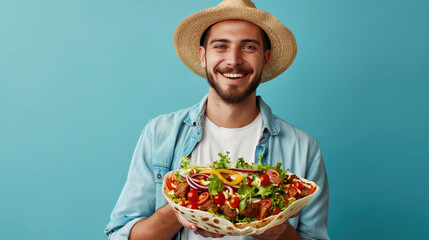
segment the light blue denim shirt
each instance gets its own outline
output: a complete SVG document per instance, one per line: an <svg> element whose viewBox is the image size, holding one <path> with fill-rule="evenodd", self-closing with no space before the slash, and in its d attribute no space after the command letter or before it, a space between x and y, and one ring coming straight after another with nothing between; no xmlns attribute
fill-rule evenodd
<svg viewBox="0 0 429 240"><path fill-rule="evenodd" d="M111 219L104 232L113 240L128 240L130 230L137 222L150 216L158 209L167 203L162 193L162 181L165 174L170 171L179 169L181 165L181 157L190 155L196 145L201 140L207 96L199 103L188 109L181 110L170 114L162 115L150 121L145 127L137 144L131 163L127 179L116 205L111 215ZM327 230L329 193L326 171L319 145L315 139L274 115L269 107L259 96L258 102L264 123L264 132L255 152L255 163L259 158L259 154L262 153L262 164L268 163L273 166L278 162L282 163L284 169L307 179L317 182L320 190L309 203L300 213L299 217L289 219L289 223L295 228L303 239L329 239ZM180 232L176 235L176 239L180 239Z"/></svg>

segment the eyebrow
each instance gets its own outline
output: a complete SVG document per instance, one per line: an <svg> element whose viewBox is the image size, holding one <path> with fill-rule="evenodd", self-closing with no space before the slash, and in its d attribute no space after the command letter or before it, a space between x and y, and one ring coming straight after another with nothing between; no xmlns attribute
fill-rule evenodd
<svg viewBox="0 0 429 240"><path fill-rule="evenodd" d="M261 46L261 44L258 40L252 39L244 39L239 42L241 43L253 43L258 45ZM211 44L219 42L224 43L229 43L232 41L225 39L214 39L208 44L212 45Z"/></svg>

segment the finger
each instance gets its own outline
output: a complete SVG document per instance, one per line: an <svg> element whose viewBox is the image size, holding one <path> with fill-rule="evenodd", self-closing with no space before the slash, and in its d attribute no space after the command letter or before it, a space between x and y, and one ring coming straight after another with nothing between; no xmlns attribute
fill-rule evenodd
<svg viewBox="0 0 429 240"><path fill-rule="evenodd" d="M219 238L221 238L225 236L223 235L210 232L204 230L199 228L198 230L194 231L196 233L204 237Z"/></svg>
<svg viewBox="0 0 429 240"><path fill-rule="evenodd" d="M299 216L300 212L299 212L295 214L290 217L290 218L294 218Z"/></svg>
<svg viewBox="0 0 429 240"><path fill-rule="evenodd" d="M183 217L179 215L177 215L179 222L185 227L191 229L195 231L196 230L198 230L198 227L194 224Z"/></svg>
<svg viewBox="0 0 429 240"><path fill-rule="evenodd" d="M258 235L253 235L252 237L256 239L262 240L269 239L277 239L286 229L288 225L288 223L286 222L284 223L279 225L271 228L263 232L262 234Z"/></svg>
<svg viewBox="0 0 429 240"><path fill-rule="evenodd" d="M271 228L267 230L262 234L264 235L269 235L267 236L277 235L281 233L286 229L287 225L287 223L282 223L284 224L281 224L277 226Z"/></svg>

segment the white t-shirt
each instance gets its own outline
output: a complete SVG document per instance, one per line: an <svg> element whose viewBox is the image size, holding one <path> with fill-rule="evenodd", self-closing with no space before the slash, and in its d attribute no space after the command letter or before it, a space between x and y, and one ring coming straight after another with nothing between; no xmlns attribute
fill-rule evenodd
<svg viewBox="0 0 429 240"><path fill-rule="evenodd" d="M232 163L242 156L247 163L253 163L255 158L255 151L263 132L264 126L261 112L252 123L240 128L223 128L217 126L206 117L204 124L204 126L202 138L191 154L190 159L190 164L206 164L220 159L218 153L226 154L226 151L230 152L229 156ZM185 227L182 231L182 240L204 240L208 239L196 234L191 230ZM247 238L244 236L226 236L221 239L230 240L243 240Z"/></svg>

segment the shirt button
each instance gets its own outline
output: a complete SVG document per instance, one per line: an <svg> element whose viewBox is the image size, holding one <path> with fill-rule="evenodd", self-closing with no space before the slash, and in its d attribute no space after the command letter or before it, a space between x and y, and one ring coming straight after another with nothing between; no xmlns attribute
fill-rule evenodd
<svg viewBox="0 0 429 240"><path fill-rule="evenodd" d="M163 176L160 174L158 174L157 177L159 179Z"/></svg>

